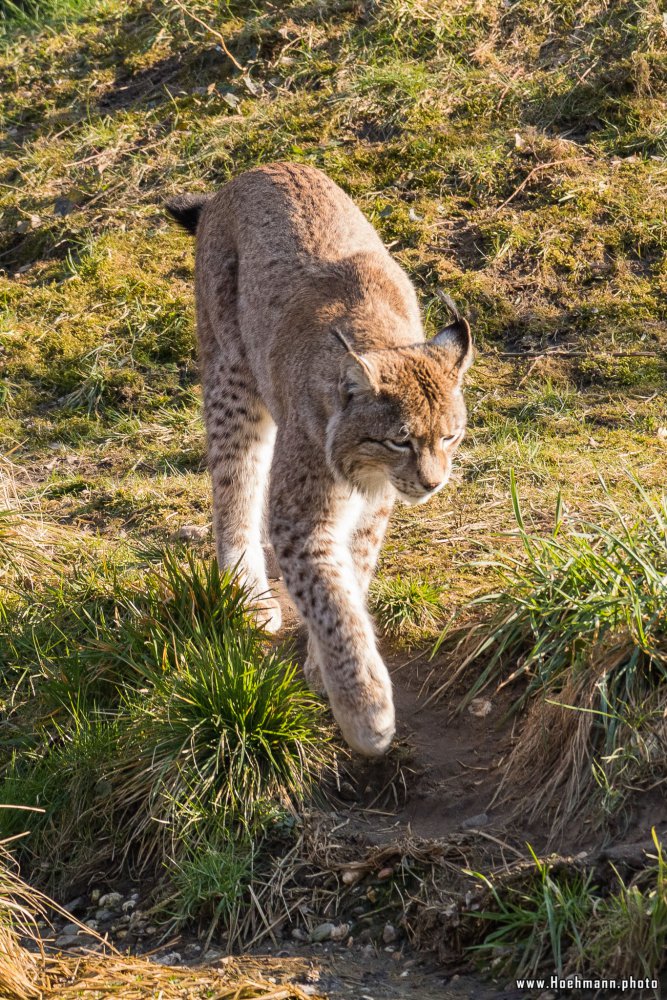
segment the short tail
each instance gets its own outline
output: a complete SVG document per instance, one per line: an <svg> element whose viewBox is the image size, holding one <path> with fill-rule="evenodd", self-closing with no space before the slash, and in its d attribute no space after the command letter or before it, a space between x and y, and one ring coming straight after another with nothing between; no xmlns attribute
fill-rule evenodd
<svg viewBox="0 0 667 1000"><path fill-rule="evenodd" d="M189 194L185 194L176 197L165 204L165 208L178 223L191 234L194 236L196 233L202 208L210 198L206 195Z"/></svg>

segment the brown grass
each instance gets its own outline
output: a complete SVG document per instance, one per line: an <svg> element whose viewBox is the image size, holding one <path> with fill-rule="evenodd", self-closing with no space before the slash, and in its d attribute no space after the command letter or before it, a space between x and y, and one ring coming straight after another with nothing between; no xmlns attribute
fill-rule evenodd
<svg viewBox="0 0 667 1000"><path fill-rule="evenodd" d="M4 1000L57 1000L78 997L93 1000L116 997L122 1000L141 1000L158 997L165 1000L205 997L209 1000L305 1000L308 995L295 984L278 984L262 972L261 963L251 959L223 959L220 967L214 969L165 966L143 958L122 955L90 929L81 925L88 935L97 938L98 951L92 950L74 955L54 954L41 939L38 921L47 920L50 912L56 912L75 923L79 922L46 896L23 881L7 848L9 841L0 843L0 997Z"/></svg>

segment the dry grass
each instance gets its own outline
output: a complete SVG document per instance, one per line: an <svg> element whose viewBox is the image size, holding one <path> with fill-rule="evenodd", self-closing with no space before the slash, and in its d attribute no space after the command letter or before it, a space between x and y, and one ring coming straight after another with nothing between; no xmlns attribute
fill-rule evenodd
<svg viewBox="0 0 667 1000"><path fill-rule="evenodd" d="M306 993L296 984L279 984L259 974L248 975L244 970L244 961L229 961L221 969L211 970L160 966L145 959L86 955L80 958L46 960L44 984L39 995L44 1000L60 998L80 998L88 1000L104 1000L115 997L125 1000L146 1000L157 997L163 1000L273 1000L317 1000L317 995Z"/></svg>
<svg viewBox="0 0 667 1000"><path fill-rule="evenodd" d="M85 951L76 955L55 954L42 943L37 921L48 920L50 913L55 912L77 922L72 916L43 894L27 885L20 877L5 841L0 846L0 996L5 1000L56 1000L79 997L93 1000L116 997L126 1000L142 1000L159 997L163 1000L260 1000L305 1000L308 995L295 984L281 984L263 974L258 961L225 959L217 969L179 968L161 965L146 959L121 955L98 937L99 952ZM81 925L88 935L99 937L88 928Z"/></svg>
<svg viewBox="0 0 667 1000"><path fill-rule="evenodd" d="M24 587L31 587L37 577L43 578L47 571L55 569L59 562L54 546L63 546L67 533L55 522L43 516L39 503L38 494L26 473L4 456L0 456L0 587L14 587L17 581Z"/></svg>

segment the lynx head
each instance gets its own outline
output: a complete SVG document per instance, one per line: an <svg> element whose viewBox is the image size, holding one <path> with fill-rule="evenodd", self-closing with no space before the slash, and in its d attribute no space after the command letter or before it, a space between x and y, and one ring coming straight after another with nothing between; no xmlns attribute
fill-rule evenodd
<svg viewBox="0 0 667 1000"><path fill-rule="evenodd" d="M344 348L339 387L339 407L329 421L327 433L327 457L335 471L360 491L372 494L391 482L401 500L410 505L426 501L448 483L454 454L464 435L466 424L466 410L462 392L462 379L473 358L472 339L467 321L458 315L455 322L436 335L431 341L410 346L355 353L339 331L334 331Z"/></svg>

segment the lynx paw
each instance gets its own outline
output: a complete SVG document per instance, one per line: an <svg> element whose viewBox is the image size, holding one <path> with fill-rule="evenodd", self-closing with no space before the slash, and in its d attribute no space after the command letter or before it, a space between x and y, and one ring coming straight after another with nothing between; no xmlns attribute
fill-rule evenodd
<svg viewBox="0 0 667 1000"><path fill-rule="evenodd" d="M372 682L358 687L359 697L357 705L347 696L338 703L335 697L331 697L332 709L346 742L354 750L368 757L375 757L383 755L389 747L395 732L395 714L390 684L387 678L387 683Z"/></svg>

